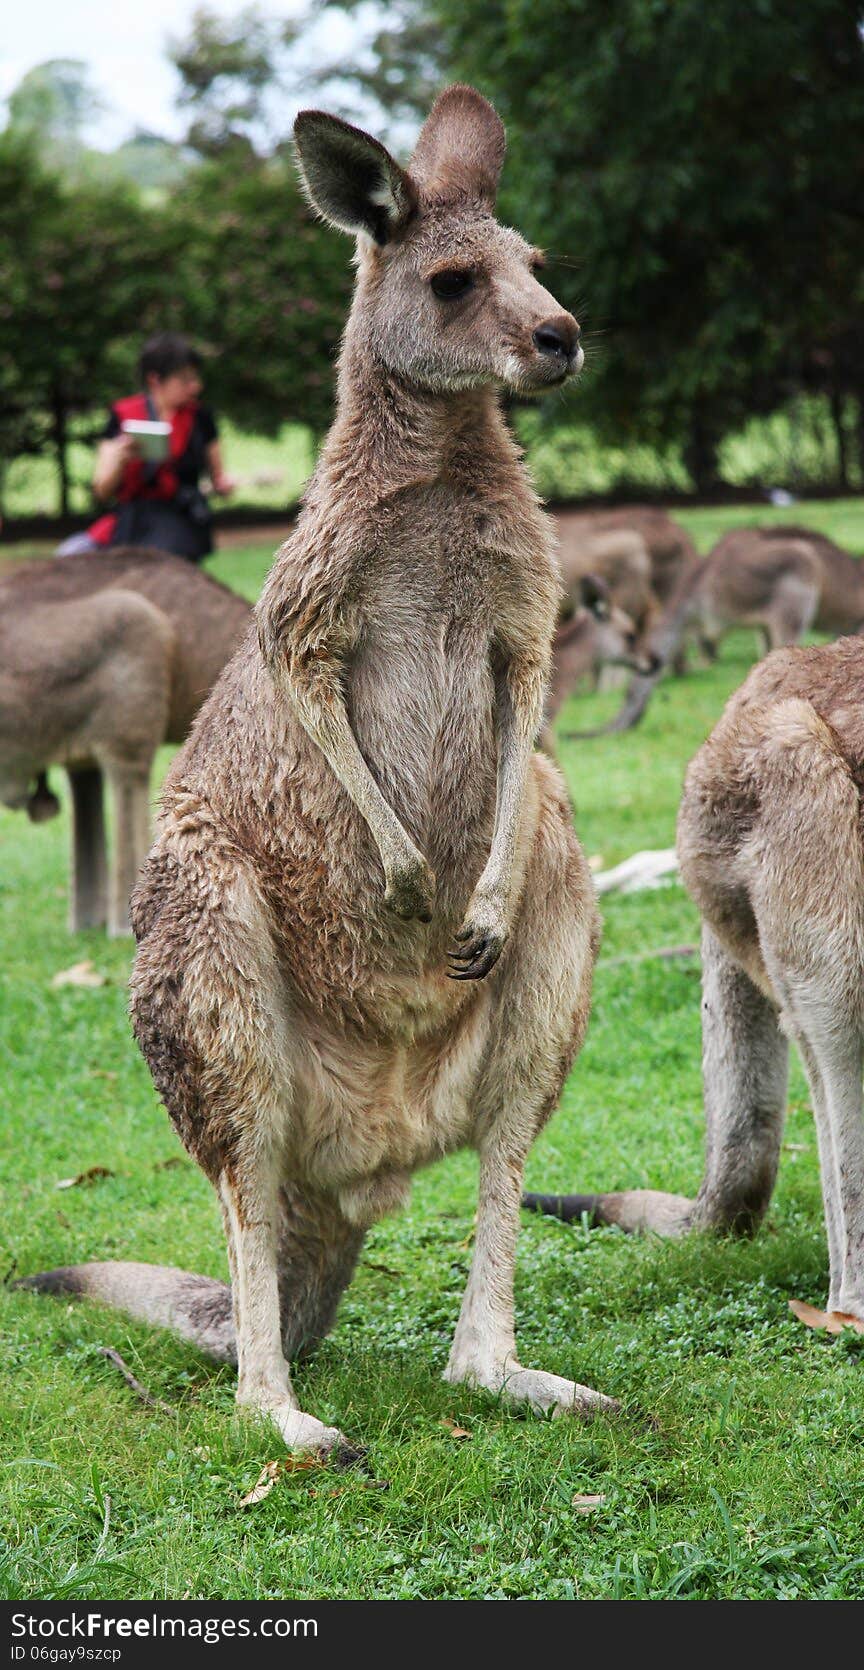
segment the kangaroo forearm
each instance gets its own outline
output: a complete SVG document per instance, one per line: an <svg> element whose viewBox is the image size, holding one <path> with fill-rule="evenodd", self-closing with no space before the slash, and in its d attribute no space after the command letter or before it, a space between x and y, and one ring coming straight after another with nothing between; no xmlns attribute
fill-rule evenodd
<svg viewBox="0 0 864 1670"><path fill-rule="evenodd" d="M362 754L353 733L342 697L331 689L325 697L305 691L293 690L289 684L288 691L304 729L320 749L333 772L366 822L378 850L386 876L395 863L417 853L414 843L383 795Z"/></svg>
<svg viewBox="0 0 864 1670"><path fill-rule="evenodd" d="M526 781L536 733L542 716L544 679L540 668L533 668L526 672L510 670L500 681L498 708L498 788L495 824L490 852L479 885L485 891L500 892L503 903L509 895Z"/></svg>

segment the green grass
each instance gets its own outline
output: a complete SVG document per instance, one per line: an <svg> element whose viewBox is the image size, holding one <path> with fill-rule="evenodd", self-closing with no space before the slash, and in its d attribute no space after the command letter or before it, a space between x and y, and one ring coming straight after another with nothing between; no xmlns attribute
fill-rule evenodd
<svg viewBox="0 0 864 1670"><path fill-rule="evenodd" d="M753 1242L635 1240L526 1217L519 1247L517 1302L522 1360L583 1380L622 1399L622 1415L587 1426L508 1413L491 1397L445 1387L440 1379L469 1261L477 1163L460 1155L418 1177L409 1210L374 1229L332 1337L296 1377L304 1405L369 1447L375 1475L390 1488L327 1469L286 1475L258 1507L241 1511L238 1498L282 1447L269 1431L234 1415L232 1375L173 1338L95 1307L3 1293L0 1352L0 1590L9 1597L144 1598L412 1597L864 1597L864 1344L808 1334L788 1313L789 1296L823 1301L827 1278L815 1139L804 1082L796 1065L780 1181L767 1223ZM125 1011L129 948L90 933L72 941L65 930L65 816L39 829L0 813L0 1074L9 1130L2 1166L0 1273L104 1256L153 1259L223 1276L225 1263L215 1197L182 1152L130 1037ZM698 958L657 959L644 953L697 940L696 914L677 884L654 893L604 901L605 929L589 1035L556 1115L529 1160L528 1185L562 1190L649 1185L692 1193L701 1173ZM752 634L730 637L716 666L664 687L638 732L563 751L584 846L611 863L640 847L670 845L683 768L753 658ZM254 547L217 557L215 571L253 596L271 555ZM807 518L864 550L864 510L853 504L807 508ZM171 1412L145 1410L96 1348L111 1345ZM86 956L110 979L100 990L51 989L51 975ZM598 718L617 697L574 699L562 723ZM711 511L688 518L703 548L730 514ZM99 1164L113 1175L61 1192L55 1183ZM602 1494L599 1511L580 1515L576 1495ZM453 1438L447 1419L470 1430L470 1439Z"/></svg>

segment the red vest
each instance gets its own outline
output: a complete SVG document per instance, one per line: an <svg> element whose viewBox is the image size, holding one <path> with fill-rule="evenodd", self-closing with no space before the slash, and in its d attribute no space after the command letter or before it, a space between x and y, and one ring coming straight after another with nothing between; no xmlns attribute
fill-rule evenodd
<svg viewBox="0 0 864 1670"><path fill-rule="evenodd" d="M144 459L134 458L126 462L117 495L120 503L142 498L169 500L176 495L180 483L171 462L180 460L188 447L198 408L197 403L190 401L172 414L168 459L151 474ZM111 408L121 424L128 419L147 421L150 416L146 394L141 393L118 400ZM108 512L86 530L95 544L110 545L116 524L116 514Z"/></svg>

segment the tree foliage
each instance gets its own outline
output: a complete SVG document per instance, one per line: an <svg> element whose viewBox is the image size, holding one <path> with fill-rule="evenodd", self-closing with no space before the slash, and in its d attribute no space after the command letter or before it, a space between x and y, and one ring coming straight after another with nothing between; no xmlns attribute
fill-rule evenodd
<svg viewBox="0 0 864 1670"><path fill-rule="evenodd" d="M65 460L71 420L103 408L132 375L137 339L176 306L183 284L182 244L176 227L165 222L154 237L152 217L134 192L121 184L70 184L46 169L32 145L9 133L0 136L0 402L3 412L2 441L16 450L35 450L50 444L56 454L61 487L61 508L66 509L67 486Z"/></svg>
<svg viewBox="0 0 864 1670"><path fill-rule="evenodd" d="M864 413L864 61L861 0L762 0L745 6L736 0L509 0L507 7L464 7L459 0L428 0L438 21L442 63L490 94L507 122L511 146L501 206L533 236L576 267L554 275L557 288L584 305L586 323L599 334L596 373L585 388L594 420L625 444L628 437L683 440L696 480L710 480L715 443L748 415L769 411L801 387L821 388L841 398L854 393Z"/></svg>
<svg viewBox="0 0 864 1670"><path fill-rule="evenodd" d="M305 422L319 432L326 428L332 409L333 365L351 289L350 245L346 239L315 222L301 195L291 154L239 167L216 161L191 172L171 208L184 237L190 282L184 321L191 334L211 349L207 367L208 393L239 426L274 434L286 420Z"/></svg>
<svg viewBox="0 0 864 1670"><path fill-rule="evenodd" d="M18 137L27 138L46 154L59 158L82 145L84 128L102 110L102 102L92 85L88 66L80 60L54 59L39 64L25 74L8 98L8 126Z"/></svg>
<svg viewBox="0 0 864 1670"><path fill-rule="evenodd" d="M814 390L830 399L844 473L855 456L864 473L864 0L712 0L511 0L501 8L454 0L393 0L386 14L367 17L360 0L342 0L341 11L358 14L358 46L353 63L336 64L306 46L306 76L321 103L353 89L359 107L383 109L400 146L439 84L470 79L494 100L508 125L510 146L500 211L550 251L549 286L583 318L589 351L579 415L615 446L681 447L697 486L711 484L718 442L749 419ZM249 5L233 18L202 8L172 52L190 122L187 147L165 149L154 135L131 142L135 157L97 170L79 141L93 98L81 65L56 60L31 71L10 99L10 123L0 147L0 452L53 444L61 467L70 418L98 410L128 383L142 334L156 326L182 328L207 347L210 393L222 411L243 426L271 432L290 419L323 428L330 413L333 357L349 291L349 251L343 239L314 224L297 188L286 132L303 46L328 10L319 2L305 22L289 25ZM572 418L573 404L550 403L546 423ZM142 191L114 178L122 163L137 170Z"/></svg>
<svg viewBox="0 0 864 1670"><path fill-rule="evenodd" d="M272 139L268 97L279 85L283 69L284 49L293 41L296 29L265 14L258 6L251 5L229 18L203 5L194 12L188 36L171 41L168 54L181 79L179 107L190 115L187 143L203 156L216 157L227 152L251 155Z"/></svg>

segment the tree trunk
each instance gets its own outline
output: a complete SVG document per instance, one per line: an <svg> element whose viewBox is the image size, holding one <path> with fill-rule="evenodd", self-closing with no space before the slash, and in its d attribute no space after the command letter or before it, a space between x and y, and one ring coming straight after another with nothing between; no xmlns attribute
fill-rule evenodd
<svg viewBox="0 0 864 1670"><path fill-rule="evenodd" d="M69 512L69 490L70 486L67 455L68 441L67 410L66 404L61 393L55 390L53 401L53 413L52 436L57 468L60 505L60 514L65 517Z"/></svg>
<svg viewBox="0 0 864 1670"><path fill-rule="evenodd" d="M684 448L684 462L697 493L708 493L718 485L719 479L717 460L717 439L695 412L691 419L690 433Z"/></svg>
<svg viewBox="0 0 864 1670"><path fill-rule="evenodd" d="M838 484L843 492L848 492L850 487L849 479L847 438L844 423L845 400L843 395L836 387L832 386L830 400L832 420L836 437L837 453L837 472Z"/></svg>

